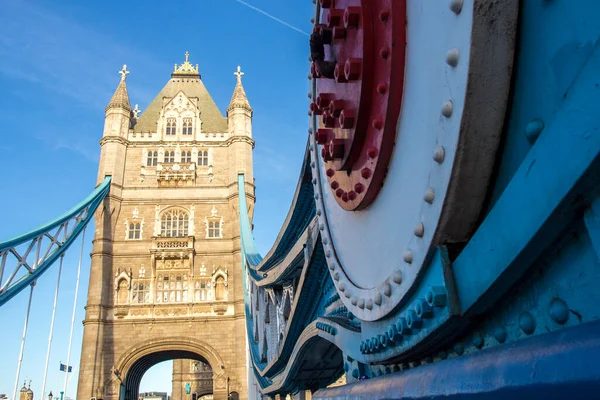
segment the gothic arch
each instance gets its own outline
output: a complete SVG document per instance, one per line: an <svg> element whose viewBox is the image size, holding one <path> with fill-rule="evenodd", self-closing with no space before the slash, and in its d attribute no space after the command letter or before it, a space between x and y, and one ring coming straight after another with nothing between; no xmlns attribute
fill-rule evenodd
<svg viewBox="0 0 600 400"><path fill-rule="evenodd" d="M225 370L225 366L223 360L217 351L205 342L194 340L188 337L172 337L170 338L159 338L146 341L134 346L125 352L120 358L116 366L120 376L125 377L130 368L136 361L145 356L162 351L185 351L197 354L206 360L213 370L215 376L220 375L219 372Z"/></svg>

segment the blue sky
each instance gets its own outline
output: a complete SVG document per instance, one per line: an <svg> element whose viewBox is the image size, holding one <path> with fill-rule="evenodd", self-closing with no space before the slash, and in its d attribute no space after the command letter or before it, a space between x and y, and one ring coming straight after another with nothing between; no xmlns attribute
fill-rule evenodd
<svg viewBox="0 0 600 400"><path fill-rule="evenodd" d="M182 3L158 1L134 2L112 1L82 1L0 0L0 164L3 171L2 182L0 240L14 236L58 216L87 195L94 188L103 125L104 109L119 80L117 72L125 62L131 72L127 82L131 101L143 110L168 80L174 64L183 62L185 50L190 52L190 62L198 64L205 84L224 114L235 84L234 70L239 63L245 73L244 86L254 111L253 127L255 140L254 163L257 192L255 235L260 251L266 254L276 236L288 209L297 181L307 134L308 36L298 31L311 32L312 1L247 0L199 0ZM21 376L32 380L32 389L40 395L57 271L55 267L40 279L35 290ZM65 363L80 245L74 245L66 259L61 286L47 388L57 391L57 380L62 391L64 376L58 376L58 361ZM22 293L0 309L0 393L12 394L28 294ZM76 386L91 244L90 233L86 239L71 359L75 372L69 384L68 395L74 397ZM156 366L145 375L141 390L171 391L169 362ZM277 21L247 6L258 8L282 21Z"/></svg>

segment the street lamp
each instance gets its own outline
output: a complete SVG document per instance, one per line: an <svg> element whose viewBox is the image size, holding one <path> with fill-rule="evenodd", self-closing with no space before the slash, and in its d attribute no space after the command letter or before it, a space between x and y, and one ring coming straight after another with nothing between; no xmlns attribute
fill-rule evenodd
<svg viewBox="0 0 600 400"><path fill-rule="evenodd" d="M52 391L50 391L48 396L48 400L52 400L53 398L53 396Z"/></svg>

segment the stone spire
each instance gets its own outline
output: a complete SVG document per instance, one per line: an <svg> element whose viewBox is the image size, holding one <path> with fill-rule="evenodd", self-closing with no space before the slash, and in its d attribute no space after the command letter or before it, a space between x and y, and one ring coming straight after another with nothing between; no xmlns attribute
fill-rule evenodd
<svg viewBox="0 0 600 400"><path fill-rule="evenodd" d="M118 86L105 110L106 111L112 108L121 108L131 112L131 108L126 85L126 81L127 75L131 72L127 71L127 66L123 64L122 70L118 73L122 76Z"/></svg>
<svg viewBox="0 0 600 400"><path fill-rule="evenodd" d="M241 66L237 66L237 71L233 73L236 76L237 80L233 95L231 99L230 104L227 110L228 114L232 110L236 108L241 108L252 112L252 109L249 104L247 97L242 84L242 77L244 74L241 70Z"/></svg>

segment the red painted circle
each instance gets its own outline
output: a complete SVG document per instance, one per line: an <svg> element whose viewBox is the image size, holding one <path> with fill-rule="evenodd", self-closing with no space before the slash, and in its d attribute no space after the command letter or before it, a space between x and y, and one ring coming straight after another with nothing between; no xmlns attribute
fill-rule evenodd
<svg viewBox="0 0 600 400"><path fill-rule="evenodd" d="M386 175L396 137L396 128L401 106L405 64L406 32L406 0L322 0L321 16L314 29L325 33L332 41L326 40L326 61L335 61L334 78L330 79L321 76L316 68L310 70L317 72L318 79L316 101L311 110L321 116L316 136L318 144L322 145L322 156L330 185L340 206L347 210L363 209L374 201L382 185Z"/></svg>

